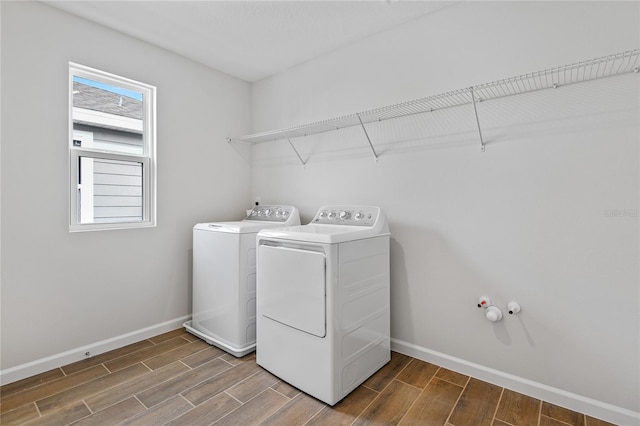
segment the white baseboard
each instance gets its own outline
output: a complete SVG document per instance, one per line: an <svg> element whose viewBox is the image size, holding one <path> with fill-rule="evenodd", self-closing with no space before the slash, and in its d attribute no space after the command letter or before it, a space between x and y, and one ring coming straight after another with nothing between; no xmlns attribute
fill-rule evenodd
<svg viewBox="0 0 640 426"><path fill-rule="evenodd" d="M6 369L0 371L0 384L4 385L66 365L79 361L86 358L85 353L89 352L94 356L170 331L182 327L183 323L191 319L190 315L181 317L108 339L97 342L61 353Z"/></svg>
<svg viewBox="0 0 640 426"><path fill-rule="evenodd" d="M391 350L488 382L562 407L619 425L631 426L640 425L640 413L589 398L536 382L448 355L396 339L391 338Z"/></svg>

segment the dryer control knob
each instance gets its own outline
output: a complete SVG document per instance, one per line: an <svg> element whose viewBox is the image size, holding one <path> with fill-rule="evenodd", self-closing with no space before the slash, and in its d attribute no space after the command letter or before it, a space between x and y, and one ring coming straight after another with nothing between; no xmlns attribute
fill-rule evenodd
<svg viewBox="0 0 640 426"><path fill-rule="evenodd" d="M272 212L272 210L270 209L266 209L264 212L265 216L271 216Z"/></svg>
<svg viewBox="0 0 640 426"><path fill-rule="evenodd" d="M336 212L334 211L330 211L332 212L329 212L327 217L330 219L332 219L336 217Z"/></svg>
<svg viewBox="0 0 640 426"><path fill-rule="evenodd" d="M339 218L342 220L346 220L350 218L351 217L351 213L347 211L341 211L339 214Z"/></svg>
<svg viewBox="0 0 640 426"><path fill-rule="evenodd" d="M364 214L363 212L359 212L353 217L357 220L362 220L364 218Z"/></svg>

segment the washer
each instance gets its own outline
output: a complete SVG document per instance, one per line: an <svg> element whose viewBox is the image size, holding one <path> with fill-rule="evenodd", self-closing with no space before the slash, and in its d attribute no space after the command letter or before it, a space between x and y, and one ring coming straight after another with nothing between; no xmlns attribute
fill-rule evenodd
<svg viewBox="0 0 640 426"><path fill-rule="evenodd" d="M322 206L309 224L284 228L263 230L257 234L257 363L278 377L310 395L330 405L337 403L390 360L390 301L389 232L385 214L377 206Z"/></svg>
<svg viewBox="0 0 640 426"><path fill-rule="evenodd" d="M257 206L251 210L244 221L211 223L200 223L193 227L193 263L192 320L184 324L185 329L189 332L237 357L243 356L255 349L256 338L256 235L262 229L280 227L300 224L298 209L292 206Z"/></svg>

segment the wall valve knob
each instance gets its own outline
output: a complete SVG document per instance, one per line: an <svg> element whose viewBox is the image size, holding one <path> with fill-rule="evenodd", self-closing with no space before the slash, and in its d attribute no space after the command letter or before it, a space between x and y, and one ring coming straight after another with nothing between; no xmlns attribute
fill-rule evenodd
<svg viewBox="0 0 640 426"><path fill-rule="evenodd" d="M514 301L510 301L507 306L508 312L510 314L515 314L519 313L521 309L520 305L516 302Z"/></svg>
<svg viewBox="0 0 640 426"><path fill-rule="evenodd" d="M492 305L489 297L485 296L481 296L477 305L478 308L486 308Z"/></svg>
<svg viewBox="0 0 640 426"><path fill-rule="evenodd" d="M489 308L488 306L486 313L486 317L489 321L494 322L500 321L502 318L502 311L498 308L494 306L490 306Z"/></svg>

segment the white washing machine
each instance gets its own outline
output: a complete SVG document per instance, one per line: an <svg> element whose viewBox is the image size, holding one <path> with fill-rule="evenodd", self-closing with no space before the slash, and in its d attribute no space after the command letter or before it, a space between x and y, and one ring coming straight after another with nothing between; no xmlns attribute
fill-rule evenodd
<svg viewBox="0 0 640 426"><path fill-rule="evenodd" d="M252 209L243 221L211 223L200 223L193 227L193 257L192 320L184 324L185 329L191 333L237 357L243 356L255 349L256 338L256 235L261 229L297 225L301 224L297 208L290 206L257 206Z"/></svg>
<svg viewBox="0 0 640 426"><path fill-rule="evenodd" d="M285 228L262 230L257 235L257 363L275 375L308 394L330 405L336 404L390 360L390 300L389 231L385 215L380 208L371 206L328 206L320 208L310 224Z"/></svg>

